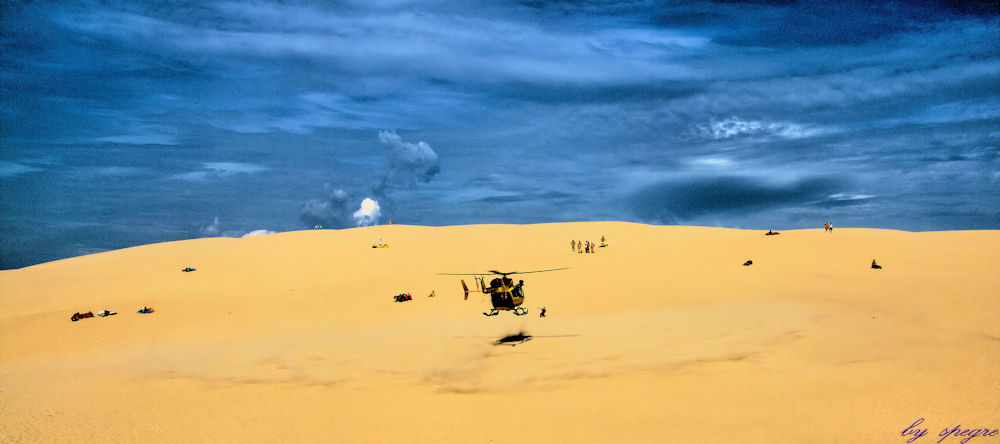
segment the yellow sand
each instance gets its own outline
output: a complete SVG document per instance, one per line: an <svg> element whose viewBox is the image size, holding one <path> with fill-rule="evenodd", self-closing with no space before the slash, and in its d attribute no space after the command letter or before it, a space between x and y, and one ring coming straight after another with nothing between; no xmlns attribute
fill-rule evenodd
<svg viewBox="0 0 1000 444"><path fill-rule="evenodd" d="M945 427L1000 428L1000 231L914 233L873 229L799 230L766 237L761 231L596 222L555 224L424 227L396 225L354 229L292 232L243 239L211 238L136 247L0 272L0 442L621 442L905 442L902 431L920 417L929 433L915 442L934 442ZM489 299L475 292L464 302L458 277L437 274L558 268L569 270L512 277L525 280L527 316L483 317ZM603 234L610 245L594 254L571 253L570 240L599 241ZM536 338L514 347L492 345L497 338L523 330ZM74 311L117 310L118 316L69 322ZM395 304L393 294L412 292L414 300ZM977 437L969 442L999 442L1000 437ZM136 314L143 305L155 308L154 314ZM380 238L392 247L370 248ZM538 318L539 306L548 307L548 317ZM869 269L875 258L885 269Z"/></svg>

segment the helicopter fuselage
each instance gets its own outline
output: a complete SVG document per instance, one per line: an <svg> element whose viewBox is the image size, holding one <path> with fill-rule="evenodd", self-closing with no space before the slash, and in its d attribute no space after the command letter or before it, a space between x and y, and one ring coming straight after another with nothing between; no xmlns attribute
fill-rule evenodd
<svg viewBox="0 0 1000 444"><path fill-rule="evenodd" d="M523 282L521 280L518 284L514 284L512 279L505 277L492 279L489 287L485 287L485 282L481 281L483 288L483 293L490 293L492 306L498 310L511 310L523 304L524 299Z"/></svg>

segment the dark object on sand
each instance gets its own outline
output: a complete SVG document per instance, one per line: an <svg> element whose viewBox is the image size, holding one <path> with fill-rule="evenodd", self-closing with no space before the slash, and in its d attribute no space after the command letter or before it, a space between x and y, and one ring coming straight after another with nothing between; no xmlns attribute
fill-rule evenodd
<svg viewBox="0 0 1000 444"><path fill-rule="evenodd" d="M526 342L532 339L532 336L527 334L523 332L518 332L518 333L511 335L506 336L499 339L493 345L508 345L515 346L518 344Z"/></svg>
<svg viewBox="0 0 1000 444"><path fill-rule="evenodd" d="M753 264L752 260L747 260L746 262L741 265L745 266L749 266Z"/></svg>
<svg viewBox="0 0 1000 444"><path fill-rule="evenodd" d="M774 232L770 230L766 233L764 234L767 236L776 235L780 235L780 232Z"/></svg>
<svg viewBox="0 0 1000 444"><path fill-rule="evenodd" d="M196 269L191 267L187 267L181 270L184 272L189 272L196 271Z"/></svg>
<svg viewBox="0 0 1000 444"><path fill-rule="evenodd" d="M81 319L94 317L93 313L88 311L87 313L82 313L82 314L78 312L73 315L72 316L70 320L74 322Z"/></svg>
<svg viewBox="0 0 1000 444"><path fill-rule="evenodd" d="M877 264L875 260L873 259L871 266L872 269L882 269L882 266Z"/></svg>
<svg viewBox="0 0 1000 444"><path fill-rule="evenodd" d="M394 301L397 302L401 302L413 300L411 294L407 293L397 295L393 296Z"/></svg>
<svg viewBox="0 0 1000 444"><path fill-rule="evenodd" d="M143 307L143 308L137 311L137 313L145 314L149 314L154 312L155 311L151 308L147 307Z"/></svg>
<svg viewBox="0 0 1000 444"><path fill-rule="evenodd" d="M539 317L545 317L546 315L546 310L548 310L544 307L540 307L540 312Z"/></svg>

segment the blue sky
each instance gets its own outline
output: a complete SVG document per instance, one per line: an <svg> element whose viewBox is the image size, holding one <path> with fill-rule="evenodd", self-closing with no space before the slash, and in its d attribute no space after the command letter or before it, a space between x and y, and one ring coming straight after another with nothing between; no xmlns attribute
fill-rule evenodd
<svg viewBox="0 0 1000 444"><path fill-rule="evenodd" d="M379 223L437 225L607 220L762 229L816 228L828 219L836 225L914 230L1000 229L1000 26L995 2L949 1L706 1L702 2L590 1L454 2L387 0L345 1L206 1L190 2L3 2L0 30L0 267L7 268L141 244L206 236L241 236L256 230L287 231L314 227L340 228Z"/></svg>

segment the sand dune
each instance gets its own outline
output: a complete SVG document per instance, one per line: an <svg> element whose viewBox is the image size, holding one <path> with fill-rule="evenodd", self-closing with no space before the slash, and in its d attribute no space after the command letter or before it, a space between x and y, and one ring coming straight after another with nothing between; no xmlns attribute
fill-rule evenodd
<svg viewBox="0 0 1000 444"><path fill-rule="evenodd" d="M906 442L901 432L920 417L929 433L915 442L936 442L945 427L1000 429L1000 231L914 233L875 229L796 230L765 238L760 231L597 222L556 224L423 227L399 225L283 233L241 239L211 238L142 246L0 272L0 442L215 442L219 441L444 442ZM437 274L558 268L567 270L525 275L528 316L482 316L489 299L475 293L464 302L457 277ZM611 245L592 255L570 252L570 239L598 241L603 234ZM118 316L69 322L71 313L108 308ZM517 346L493 345L498 338L521 330L535 337ZM395 303L392 294L413 293L413 301ZM999 436L975 438L968 442L1000 442ZM152 315L135 314L142 305L156 308ZM540 305L548 308L548 317L537 317ZM370 248L380 238L391 247ZM869 269L872 258L886 268Z"/></svg>

